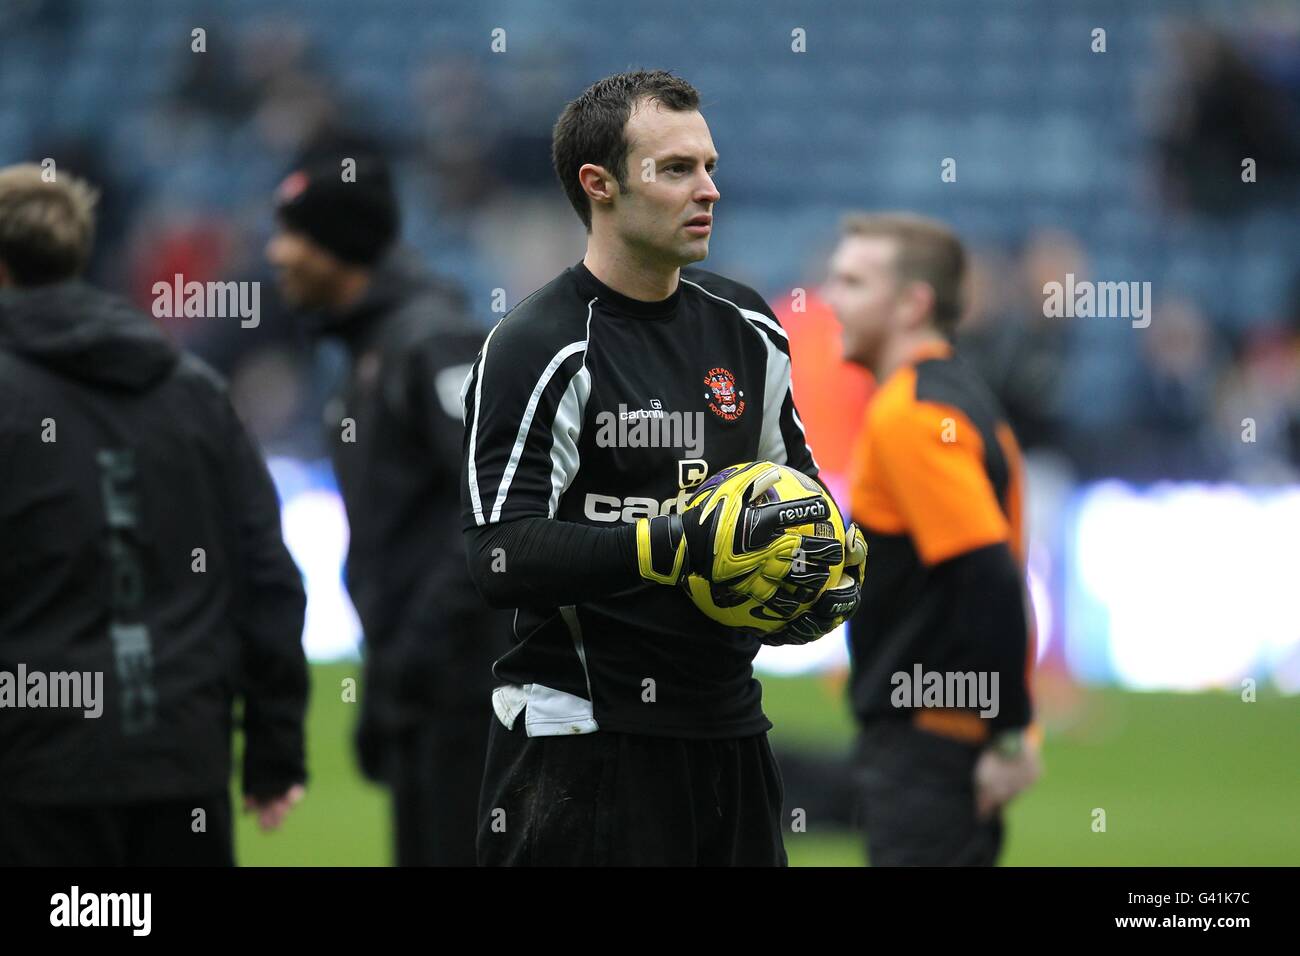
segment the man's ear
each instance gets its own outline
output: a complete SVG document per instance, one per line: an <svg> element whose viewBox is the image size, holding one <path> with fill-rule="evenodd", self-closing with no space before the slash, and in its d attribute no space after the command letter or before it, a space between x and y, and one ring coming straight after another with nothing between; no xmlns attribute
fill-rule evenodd
<svg viewBox="0 0 1300 956"><path fill-rule="evenodd" d="M617 181L604 167L593 164L585 164L580 167L578 174L579 182L592 204L610 202L617 193L618 189Z"/></svg>
<svg viewBox="0 0 1300 956"><path fill-rule="evenodd" d="M910 329L919 329L931 323L936 300L936 296L934 288L926 282L914 281L908 284L905 294L908 307L907 324Z"/></svg>
<svg viewBox="0 0 1300 956"><path fill-rule="evenodd" d="M3 259L0 259L0 288L9 288L15 285L11 272Z"/></svg>

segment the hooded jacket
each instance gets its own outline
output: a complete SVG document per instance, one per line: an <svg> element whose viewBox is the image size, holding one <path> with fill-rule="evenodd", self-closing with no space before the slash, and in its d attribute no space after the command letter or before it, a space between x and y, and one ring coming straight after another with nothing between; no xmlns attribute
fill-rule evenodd
<svg viewBox="0 0 1300 956"><path fill-rule="evenodd" d="M306 778L302 737L308 677L301 642L305 600L300 576L281 539L277 494L261 456L236 417L220 378L193 356L176 351L152 321L121 300L75 280L36 288L0 290L0 799L61 804L119 804L221 792L229 786L234 702L242 699L245 737L243 789L253 796L271 796Z"/></svg>
<svg viewBox="0 0 1300 956"><path fill-rule="evenodd" d="M348 517L350 533L346 583L364 630L367 674L361 734L388 734L432 716L461 714L470 719L489 715L493 660L509 646L510 615L487 607L470 580L459 522L459 477L463 423L459 391L486 333L468 319L463 293L427 272L410 251L399 246L376 267L366 293L352 308L317 322L318 332L342 338L351 358L349 374L326 410L326 436Z"/></svg>

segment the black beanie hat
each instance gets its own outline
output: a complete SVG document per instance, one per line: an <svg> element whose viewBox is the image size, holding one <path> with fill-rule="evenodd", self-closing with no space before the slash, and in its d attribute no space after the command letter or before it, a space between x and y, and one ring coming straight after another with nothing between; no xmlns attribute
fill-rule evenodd
<svg viewBox="0 0 1300 956"><path fill-rule="evenodd" d="M316 159L302 163L282 181L276 192L276 211L282 222L291 229L302 233L344 262L360 265L372 265L386 252L398 235L400 219L388 166L380 157L355 156L355 178L344 167L345 156L332 159Z"/></svg>

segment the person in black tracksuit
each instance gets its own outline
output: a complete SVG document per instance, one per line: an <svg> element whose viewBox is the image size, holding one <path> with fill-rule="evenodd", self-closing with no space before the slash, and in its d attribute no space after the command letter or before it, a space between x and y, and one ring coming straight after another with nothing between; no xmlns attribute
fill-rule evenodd
<svg viewBox="0 0 1300 956"><path fill-rule="evenodd" d="M681 506L708 477L735 463L769 461L803 472L810 485L819 473L794 405L788 336L760 295L746 285L688 265L707 256L716 158L695 90L682 79L655 70L601 79L566 108L555 128L555 169L589 232L586 256L516 306L491 332L466 382L462 519L475 583L493 606L516 608L516 644L495 665L494 713L479 813L480 865L785 865L781 775L769 744L760 684L751 669L761 639L709 620L671 577L684 539L694 562L712 560L711 546L692 536ZM699 422L695 441L619 439L615 423ZM804 643L835 627L826 614L809 612L763 638L767 644Z"/></svg>
<svg viewBox="0 0 1300 956"><path fill-rule="evenodd" d="M223 382L197 359L172 347L150 318L76 278L88 250L94 194L69 176L47 184L37 166L0 169L0 575L0 682L20 673L101 675L102 711L97 718L71 707L23 708L0 696L0 865L228 865L233 863L229 786L234 702L243 703L243 792L266 826L275 826L301 794L306 775L302 734L309 681L301 641L305 600L300 576L281 539L278 499L266 467L231 406Z"/></svg>
<svg viewBox="0 0 1300 956"><path fill-rule="evenodd" d="M340 339L347 348L351 369L325 410L327 438L351 529L345 579L364 631L367 670L356 740L363 772L392 788L397 861L398 865L474 865L474 816L485 751L492 661L508 642L509 616L488 608L470 582L459 527L458 475L462 426L459 391L485 333L466 319L466 304L458 289L428 273L408 250L395 243L399 222L386 168L379 160L362 157L355 182L342 182L338 160L313 159L284 180L277 208L281 228L267 249L288 301L311 313L316 333Z"/></svg>

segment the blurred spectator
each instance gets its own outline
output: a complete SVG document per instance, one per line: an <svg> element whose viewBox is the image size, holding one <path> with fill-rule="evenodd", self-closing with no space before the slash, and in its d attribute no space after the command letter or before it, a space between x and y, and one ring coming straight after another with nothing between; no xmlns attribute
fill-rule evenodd
<svg viewBox="0 0 1300 956"><path fill-rule="evenodd" d="M1237 358L1223 378L1215 419L1225 452L1231 463L1232 477L1242 481L1283 483L1300 480L1300 279L1298 275L1292 305L1284 321L1251 334L1243 345Z"/></svg>
<svg viewBox="0 0 1300 956"><path fill-rule="evenodd" d="M1140 390L1133 417L1138 430L1135 440L1127 443L1116 458L1126 462L1125 476L1138 481L1211 479L1222 476L1223 461L1214 444L1210 421L1213 404L1216 368L1221 364L1210 327L1200 310L1185 298L1168 299L1155 310L1151 324L1140 337L1144 348Z"/></svg>
<svg viewBox="0 0 1300 956"><path fill-rule="evenodd" d="M188 48L180 55L179 79L171 95L172 104L177 110L231 124L242 122L252 113L260 92L244 72L239 53L240 46L229 27L208 29L205 52L197 53Z"/></svg>
<svg viewBox="0 0 1300 956"><path fill-rule="evenodd" d="M1300 116L1284 94L1219 30L1198 22L1176 26L1169 37L1176 66L1156 115L1166 198L1173 206L1223 216L1239 213L1249 206L1277 198L1280 190L1292 189L1300 175ZM1242 183L1242 161L1249 157L1257 162L1257 182Z"/></svg>
<svg viewBox="0 0 1300 956"><path fill-rule="evenodd" d="M79 25L82 17L82 0L5 0L0 6L0 37L16 37L25 32L28 41L38 38L48 44L62 46Z"/></svg>
<svg viewBox="0 0 1300 956"><path fill-rule="evenodd" d="M1076 238L1062 231L1043 231L1030 237L1019 262L1010 264L993 251L979 251L974 257L970 289L970 315L959 327L958 348L967 361L973 364L1002 404L1024 451L1061 443L1061 410L1058 391L1066 358L1070 318L1044 317L1044 283L1062 281L1068 272L1081 278L1088 269Z"/></svg>
<svg viewBox="0 0 1300 956"><path fill-rule="evenodd" d="M452 216L463 215L486 204L502 185L495 156L501 153L500 130L485 75L468 56L433 58L416 76L413 84L422 163L430 177L426 187L431 189L440 213Z"/></svg>

